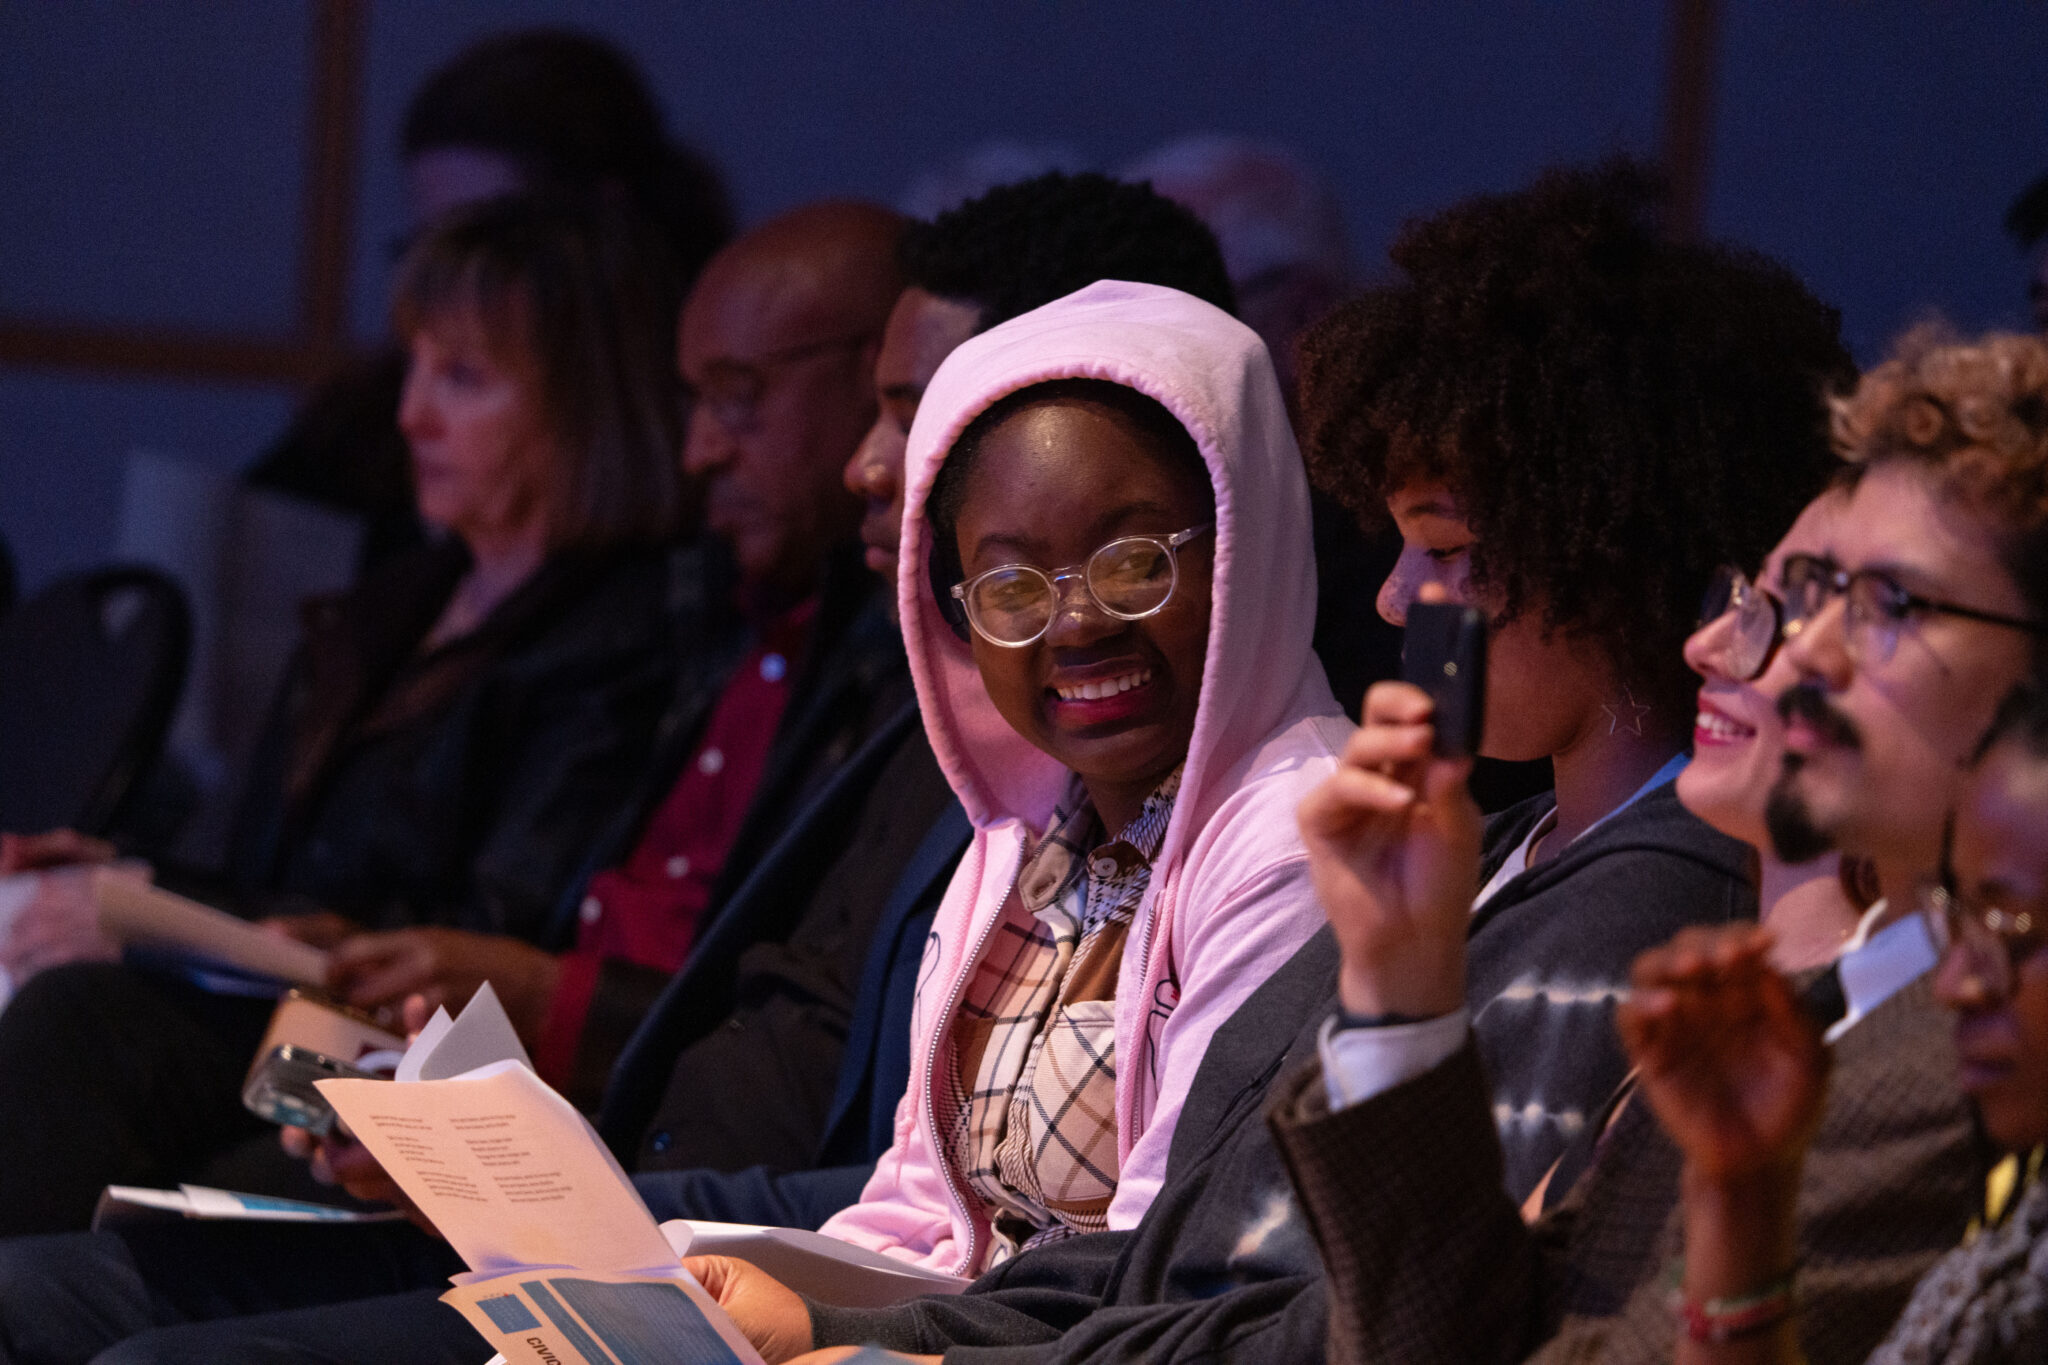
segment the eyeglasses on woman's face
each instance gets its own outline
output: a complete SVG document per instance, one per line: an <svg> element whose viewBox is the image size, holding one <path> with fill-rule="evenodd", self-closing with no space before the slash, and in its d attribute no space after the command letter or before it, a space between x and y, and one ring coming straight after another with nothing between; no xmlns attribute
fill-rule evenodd
<svg viewBox="0 0 2048 1365"><path fill-rule="evenodd" d="M1177 549L1215 528L1212 521L1166 536L1128 536L1113 540L1095 550L1084 564L1051 571L1021 563L998 566L952 586L951 597L963 603L970 624L988 643L1005 648L1020 648L1034 643L1046 633L1059 609L1064 581L1079 580L1095 607L1117 620L1136 621L1155 615L1168 604L1178 583Z"/></svg>
<svg viewBox="0 0 2048 1365"><path fill-rule="evenodd" d="M1971 971L1988 996L1996 1001L2011 998L2021 966L2048 946L2048 915L1973 899L1935 881L1921 888L1918 906L1943 957L1958 946L1967 953Z"/></svg>
<svg viewBox="0 0 2048 1365"><path fill-rule="evenodd" d="M1715 641L1717 670L1734 682L1752 681L1767 670L1783 637L1784 612L1777 598L1737 567L1725 565L1716 570L1704 598L1699 619L1701 629L1726 620L1727 633Z"/></svg>
<svg viewBox="0 0 2048 1365"><path fill-rule="evenodd" d="M1809 627L1835 596L1843 597L1845 639L1851 658L1866 666L1890 661L1903 628L1916 614L1948 616L2037 634L2048 634L2048 624L1991 612L1911 592L1879 568L1845 571L1823 556L1789 555L1780 571L1785 603L1783 633L1789 638Z"/></svg>

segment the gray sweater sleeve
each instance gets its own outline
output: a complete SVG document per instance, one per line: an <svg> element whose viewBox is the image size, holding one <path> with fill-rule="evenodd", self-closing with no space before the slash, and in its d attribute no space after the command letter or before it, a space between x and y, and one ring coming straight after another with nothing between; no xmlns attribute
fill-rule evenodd
<svg viewBox="0 0 2048 1365"><path fill-rule="evenodd" d="M927 1296L887 1309L871 1310L838 1308L808 1300L815 1347L871 1344L909 1353L937 1353L954 1346L993 1347L1027 1346L1051 1342L1099 1308L1132 1233L1106 1232L1068 1238L1024 1253L982 1275L964 1294Z"/></svg>

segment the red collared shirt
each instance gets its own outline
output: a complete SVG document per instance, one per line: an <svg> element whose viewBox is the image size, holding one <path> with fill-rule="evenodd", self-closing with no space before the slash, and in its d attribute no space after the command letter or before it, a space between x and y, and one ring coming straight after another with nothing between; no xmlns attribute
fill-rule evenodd
<svg viewBox="0 0 2048 1365"><path fill-rule="evenodd" d="M534 1059L541 1074L553 1084L565 1084L573 1071L577 1047L605 960L614 958L672 973L683 965L724 863L761 779L788 697L791 671L817 611L816 598L780 616L762 630L758 644L735 669L714 708L698 746L624 862L594 875L581 906L577 945L562 959L562 972Z"/></svg>

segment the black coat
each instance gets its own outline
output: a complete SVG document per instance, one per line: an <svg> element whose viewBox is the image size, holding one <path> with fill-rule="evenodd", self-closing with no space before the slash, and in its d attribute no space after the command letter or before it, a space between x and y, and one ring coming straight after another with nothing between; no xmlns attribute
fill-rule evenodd
<svg viewBox="0 0 2048 1365"><path fill-rule="evenodd" d="M251 912L324 906L379 929L435 923L549 943L559 937L556 909L599 829L637 782L682 661L700 656L739 631L715 610L708 555L697 549L558 554L469 634L421 654L419 644L442 611L467 562L459 546L441 545L402 554L347 593L310 603L302 642L257 757L230 854L231 891Z"/></svg>
<svg viewBox="0 0 2048 1365"><path fill-rule="evenodd" d="M731 976L738 952L754 942L781 938L804 906L801 897L733 914L735 894L803 809L899 710L911 693L900 633L888 614L878 581L852 555L838 555L829 562L809 639L793 669L793 686L763 772L727 856L684 972L713 986L699 1001L714 1022L730 1008ZM711 644L683 660L638 784L628 799L614 802L550 913L543 946L562 949L574 941L584 886L600 870L624 862L692 756L733 668L753 646L753 631L744 626L710 634ZM595 1102L619 1053L670 981L669 973L614 959L603 964L579 1041L570 1094L581 1102Z"/></svg>
<svg viewBox="0 0 2048 1365"><path fill-rule="evenodd" d="M657 1215L813 1227L855 1199L893 1136L893 1116L910 1079L910 1016L916 979L933 915L973 830L940 778L943 805L927 820L930 791L904 791L900 780L907 756L935 770L914 703L879 731L805 810L711 923L687 966L670 982L614 1069L597 1123ZM789 922L794 911L816 904L857 831L870 829L877 807L900 811L908 824L885 848L855 848L851 855L877 861L866 887L885 891L868 911L864 945L850 999L818 999L823 1008L805 1015L818 1034L808 1050L824 1058L837 1053L836 1079L830 1096L763 1095L742 1121L714 1114L709 1143L701 1132L707 1097L694 1081L706 1062L689 1056L743 1017L731 1011L750 947L805 928ZM819 1117L813 1146L776 1158L762 1147L761 1131L805 1127L774 1122L777 1112L800 1108ZM766 1051L751 1076L785 1076L794 1069L772 1053L791 1046L788 1032L772 1040L750 1030L713 1054L714 1063L730 1065L747 1048ZM747 1168L731 1173L697 1166L722 1139ZM739 1088L712 1077L717 1097Z"/></svg>

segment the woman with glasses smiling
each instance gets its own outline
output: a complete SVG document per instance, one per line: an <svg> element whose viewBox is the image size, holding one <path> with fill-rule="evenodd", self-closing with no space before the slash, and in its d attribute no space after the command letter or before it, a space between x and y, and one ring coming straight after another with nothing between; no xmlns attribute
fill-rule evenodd
<svg viewBox="0 0 2048 1365"><path fill-rule="evenodd" d="M1717 572L1703 603L1700 628L1685 642L1685 661L1700 678L1691 760L1675 782L1680 802L1706 823L1757 850L1759 919L1773 929L1773 961L1783 970L1799 970L1831 961L1856 928L1861 908L1875 897L1872 888L1858 885L1854 869L1832 855L1803 864L1789 864L1773 856L1765 823L1766 805L1783 763L1785 724L1777 705L1798 676L1780 649L1785 612L1770 584L1782 582L1783 566L1825 540L1827 524L1841 512L1842 494L1829 491L1809 505L1768 558L1756 581L1731 565Z"/></svg>
<svg viewBox="0 0 2048 1365"><path fill-rule="evenodd" d="M909 441L899 599L914 676L932 747L977 828L927 943L913 1021L911 1090L898 1112L896 1138L859 1202L824 1225L822 1232L956 1274L975 1275L1026 1246L1086 1231L1132 1228L1159 1188L1176 1119L1213 1030L1322 924L1292 812L1307 789L1330 772L1348 730L1310 647L1316 593L1304 476L1269 358L1254 334L1211 305L1161 287L1104 281L979 336L952 353L929 386ZM811 1344L812 1327L795 1298L743 1271L717 1288L770 1359Z"/></svg>

